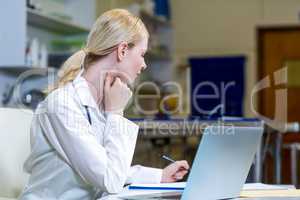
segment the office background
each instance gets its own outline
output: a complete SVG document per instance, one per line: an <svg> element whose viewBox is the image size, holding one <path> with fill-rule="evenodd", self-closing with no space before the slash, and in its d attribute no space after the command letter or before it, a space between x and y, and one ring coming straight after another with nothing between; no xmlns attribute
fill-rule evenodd
<svg viewBox="0 0 300 200"><path fill-rule="evenodd" d="M61 64L71 54L82 47L88 32L97 16L107 10L114 8L125 8L140 16L150 31L149 51L146 57L148 67L135 86L150 80L159 88L160 95L157 99L157 91L150 84L135 93L145 97L138 100L143 112L133 104L125 111L128 117L136 120L149 119L160 119L169 120L201 118L212 119L222 116L253 118L257 117L254 110L271 119L274 119L274 107L283 105L275 101L275 92L278 87L273 83L268 89L259 93L255 99L251 102L251 93L258 81L269 75L273 81L273 72L287 66L287 81L279 87L288 89L287 110L287 122L300 122L299 97L300 53L300 0L250 0L246 1L234 0L221 1L215 0L88 0L12 0L4 2L0 9L0 103L1 107L29 108L33 110L45 95L43 91L47 85L55 80ZM270 130L265 139L267 144L263 158L263 182L270 183L298 184L300 182L297 153L300 148L300 137L295 133L272 134ZM160 155L166 153L177 159L188 159L191 163L201 136L197 135L181 137L167 135L163 137L140 137L133 162L163 168L167 163L160 159ZM221 92L221 82L235 81L236 85L228 90L227 103L218 108L220 104L219 100L200 100L195 103L211 113L200 113L196 111L193 95L197 84L208 80L216 85ZM274 157L278 141L283 143L280 147L281 167L276 166L279 162ZM178 87L165 85L170 81L178 83L183 93L178 92ZM274 175L280 170L280 179ZM200 92L209 93L208 89ZM165 108L171 112L164 112Z"/></svg>

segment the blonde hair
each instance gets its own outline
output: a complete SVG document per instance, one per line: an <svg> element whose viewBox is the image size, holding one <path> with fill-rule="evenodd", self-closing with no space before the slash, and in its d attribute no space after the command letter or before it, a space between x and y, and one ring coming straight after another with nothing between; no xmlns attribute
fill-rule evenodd
<svg viewBox="0 0 300 200"><path fill-rule="evenodd" d="M65 61L58 73L58 81L55 85L48 89L48 93L58 88L63 86L69 82L73 81L80 71L82 67L86 69L93 63L102 57L112 53L121 42L128 42L129 47L133 47L136 43L140 41L144 38L148 38L149 34L145 26L141 20L136 16L135 16L128 11L124 9L112 9L104 13L97 19L92 28L89 34L87 39L86 46L81 50L75 53Z"/></svg>

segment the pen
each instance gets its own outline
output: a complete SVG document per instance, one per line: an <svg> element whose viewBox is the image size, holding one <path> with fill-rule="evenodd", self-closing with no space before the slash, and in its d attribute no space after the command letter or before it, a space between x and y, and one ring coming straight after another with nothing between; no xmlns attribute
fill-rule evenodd
<svg viewBox="0 0 300 200"><path fill-rule="evenodd" d="M176 161L169 157L165 155L163 155L162 158L172 163L175 163ZM190 170L188 169L184 169L188 171Z"/></svg>
<svg viewBox="0 0 300 200"><path fill-rule="evenodd" d="M165 155L163 155L162 158L173 163L176 162L176 161Z"/></svg>

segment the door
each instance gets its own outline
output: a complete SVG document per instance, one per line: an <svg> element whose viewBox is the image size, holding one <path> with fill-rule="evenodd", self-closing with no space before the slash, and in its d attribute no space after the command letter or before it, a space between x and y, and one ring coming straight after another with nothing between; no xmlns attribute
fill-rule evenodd
<svg viewBox="0 0 300 200"><path fill-rule="evenodd" d="M294 26L292 27L270 27L258 28L257 36L258 42L258 75L259 81L268 76L271 81L271 86L259 92L259 113L271 119L274 119L276 107L283 107L280 101L276 102L276 90L287 88L287 122L300 122L300 105L298 104L300 101L300 26ZM282 183L290 183L290 160L288 151L283 151L282 164ZM273 73L284 67L287 67L287 81L284 83L277 84ZM290 133L283 135L283 143L300 142L300 134ZM265 179L270 179L270 172Z"/></svg>

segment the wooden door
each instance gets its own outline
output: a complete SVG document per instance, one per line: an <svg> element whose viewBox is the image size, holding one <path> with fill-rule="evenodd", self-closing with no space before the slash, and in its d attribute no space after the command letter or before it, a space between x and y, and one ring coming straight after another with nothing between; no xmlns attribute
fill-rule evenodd
<svg viewBox="0 0 300 200"><path fill-rule="evenodd" d="M271 81L271 87L263 90L259 93L259 112L270 119L274 119L275 106L281 106L279 102L275 103L275 94L277 89L287 88L287 118L288 122L300 122L300 99L300 82L299 84L300 76L300 26L295 26L291 27L270 27L258 28L257 36L258 42L258 76L259 80L263 79L264 77L269 76ZM283 166L282 167L283 183L290 183L290 161L288 152L284 150L282 161ZM287 70L287 83L276 85L274 79L274 72L284 67L288 67ZM291 133L284 135L283 139L284 143L293 142L300 142L300 134Z"/></svg>

